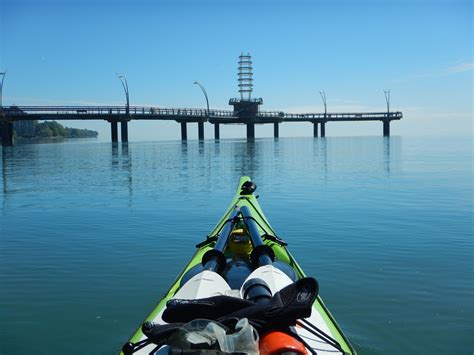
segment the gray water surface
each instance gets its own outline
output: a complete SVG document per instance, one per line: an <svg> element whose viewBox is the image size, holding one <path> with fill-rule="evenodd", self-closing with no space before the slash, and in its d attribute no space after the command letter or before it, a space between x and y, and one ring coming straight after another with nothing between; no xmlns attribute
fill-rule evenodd
<svg viewBox="0 0 474 355"><path fill-rule="evenodd" d="M319 280L321 296L343 330L360 354L468 354L474 351L473 325L474 321L472 166L472 139L450 138L359 137L355 138L318 138L237 140L111 144L85 140L58 144L27 144L2 149L0 203L0 354L111 354L117 351L156 304L192 255L196 243L203 240L227 208L241 175L250 175L257 184L261 206L277 233L289 243L289 248L305 271Z"/></svg>

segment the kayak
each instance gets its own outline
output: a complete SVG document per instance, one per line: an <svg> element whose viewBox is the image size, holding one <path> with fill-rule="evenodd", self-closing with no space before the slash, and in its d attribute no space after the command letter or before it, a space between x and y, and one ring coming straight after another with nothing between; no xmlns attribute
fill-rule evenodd
<svg viewBox="0 0 474 355"><path fill-rule="evenodd" d="M242 176L236 194L224 215L204 241L196 245L196 252L165 295L122 349L121 354L221 354L225 353L274 354L355 354L355 351L318 294L319 286L315 279L306 275L290 253L285 242L277 235L264 215L255 195L256 186L248 176Z"/></svg>

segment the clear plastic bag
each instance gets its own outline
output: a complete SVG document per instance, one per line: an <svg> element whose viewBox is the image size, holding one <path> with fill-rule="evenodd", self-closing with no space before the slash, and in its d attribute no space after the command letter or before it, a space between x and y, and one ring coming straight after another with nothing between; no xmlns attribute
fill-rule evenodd
<svg viewBox="0 0 474 355"><path fill-rule="evenodd" d="M214 349L226 352L235 352L251 354L259 354L259 349L258 345L259 339L258 334L245 317L238 321L235 327L235 331L231 332L227 327L217 322L203 319L194 320L186 324L175 334L168 339L167 344L184 350L193 349Z"/></svg>
<svg viewBox="0 0 474 355"><path fill-rule="evenodd" d="M242 318L237 323L235 327L235 332L231 334L227 334L224 330L215 323L209 325L213 332L217 337L219 345L221 351L230 352L237 352L251 354L259 354L259 337L257 332L248 321L247 318Z"/></svg>

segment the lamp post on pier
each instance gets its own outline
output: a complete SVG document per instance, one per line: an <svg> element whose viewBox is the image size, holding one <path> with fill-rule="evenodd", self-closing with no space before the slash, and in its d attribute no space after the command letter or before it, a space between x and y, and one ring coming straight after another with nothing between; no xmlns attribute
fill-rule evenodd
<svg viewBox="0 0 474 355"><path fill-rule="evenodd" d="M206 117L208 121L210 114L208 95L203 85L197 81L195 81L194 84L199 86L203 93L205 97L207 106ZM198 122L198 139L203 140L204 138L204 123L202 122ZM219 139L219 128L218 124L215 124L214 129L215 127L215 133L216 139Z"/></svg>
<svg viewBox="0 0 474 355"><path fill-rule="evenodd" d="M390 89L388 90L384 90L384 93L387 106L387 117L384 121L383 119L383 135L387 137L390 136Z"/></svg>
<svg viewBox="0 0 474 355"><path fill-rule="evenodd" d="M129 114L129 109L130 105L129 104L129 94L128 83L125 75L116 73L117 76L121 82L122 85L126 96L126 111L127 117Z"/></svg>
<svg viewBox="0 0 474 355"><path fill-rule="evenodd" d="M206 91L203 85L197 81L195 81L194 84L198 85L202 91L205 97L207 106L207 111L206 113L208 119L210 114L209 103L208 96Z"/></svg>
<svg viewBox="0 0 474 355"><path fill-rule="evenodd" d="M2 95L3 89L3 85L4 81L7 71L3 71L5 72L0 72L1 79L0 84L0 108L3 107Z"/></svg>
<svg viewBox="0 0 474 355"><path fill-rule="evenodd" d="M325 125L327 117L327 104L325 91L321 91L319 92L323 102L324 106L324 119L321 123L321 137L325 137ZM314 136L317 136L317 132L315 131L315 132ZM317 130L317 127L314 129Z"/></svg>
<svg viewBox="0 0 474 355"><path fill-rule="evenodd" d="M326 118L327 114L327 107L326 96L325 91L319 91L321 97L324 105L324 118Z"/></svg>
<svg viewBox="0 0 474 355"><path fill-rule="evenodd" d="M128 83L125 75L116 73L116 74L121 82L122 85L125 93L126 99L126 114L127 118L126 119L121 121L121 136L122 142L128 142L128 120L130 113L129 94Z"/></svg>
<svg viewBox="0 0 474 355"><path fill-rule="evenodd" d="M0 121L1 127L2 147L13 146L14 144L14 133L13 122L9 122L5 120ZM3 71L5 72L0 72L1 79L0 84L0 112L3 108L2 93L3 89L3 85L7 70ZM3 119L4 117L3 112L2 115Z"/></svg>
<svg viewBox="0 0 474 355"><path fill-rule="evenodd" d="M387 114L391 113L390 112L390 89L388 90L384 90L385 100L386 98L387 110Z"/></svg>

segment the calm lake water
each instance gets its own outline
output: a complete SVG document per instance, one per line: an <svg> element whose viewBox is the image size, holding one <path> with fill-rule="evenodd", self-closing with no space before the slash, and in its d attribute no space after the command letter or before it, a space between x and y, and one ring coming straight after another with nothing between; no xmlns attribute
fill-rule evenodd
<svg viewBox="0 0 474 355"><path fill-rule="evenodd" d="M86 140L56 144L26 144L2 150L0 204L0 354L114 354L156 304L193 253L195 244L204 238L227 208L241 175L250 175L257 184L261 206L278 234L287 241L290 249L307 274L317 277L320 284L320 294L344 331L360 354L471 354L474 350L473 209L472 139L450 138L359 137L341 138L258 139L254 142L239 140L139 143L113 145Z"/></svg>

